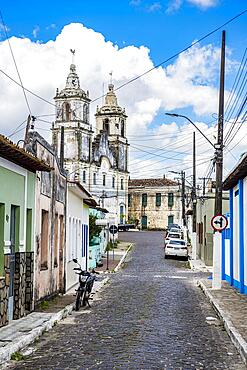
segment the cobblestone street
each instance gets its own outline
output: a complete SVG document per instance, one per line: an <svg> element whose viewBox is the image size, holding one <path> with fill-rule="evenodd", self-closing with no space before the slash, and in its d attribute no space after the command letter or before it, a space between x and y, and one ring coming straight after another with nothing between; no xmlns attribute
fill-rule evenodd
<svg viewBox="0 0 247 370"><path fill-rule="evenodd" d="M110 277L110 281L102 290L90 309L76 313L61 322L36 343L34 352L22 362L17 362L12 366L16 369L134 369L246 369L240 357L219 320L212 320L217 317L201 290L195 284L196 278L200 276L188 269L186 262L172 259L164 260L163 237L161 232L131 232L119 234L121 240L132 241L137 244L130 254L123 269Z"/></svg>

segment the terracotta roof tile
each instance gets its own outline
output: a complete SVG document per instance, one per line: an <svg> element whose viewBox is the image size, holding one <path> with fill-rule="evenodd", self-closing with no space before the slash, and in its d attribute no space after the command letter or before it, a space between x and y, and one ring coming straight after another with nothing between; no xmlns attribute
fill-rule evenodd
<svg viewBox="0 0 247 370"><path fill-rule="evenodd" d="M153 179L155 178L149 178L151 179L137 179L129 180L129 187L154 187L171 186L175 186L179 184L175 181L170 179L162 178Z"/></svg>
<svg viewBox="0 0 247 370"><path fill-rule="evenodd" d="M19 147L8 139L2 135L0 135L0 157L4 158L32 172L41 171L45 171L49 172L53 169L52 168L44 162L38 159L32 155L28 153L23 149Z"/></svg>

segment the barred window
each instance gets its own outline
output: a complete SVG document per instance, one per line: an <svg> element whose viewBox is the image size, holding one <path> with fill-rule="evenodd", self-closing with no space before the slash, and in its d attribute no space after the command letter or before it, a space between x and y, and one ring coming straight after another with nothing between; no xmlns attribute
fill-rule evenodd
<svg viewBox="0 0 247 370"><path fill-rule="evenodd" d="M156 206L161 206L161 193L156 193Z"/></svg>
<svg viewBox="0 0 247 370"><path fill-rule="evenodd" d="M168 193L168 207L173 207L174 203L174 194L172 193Z"/></svg>

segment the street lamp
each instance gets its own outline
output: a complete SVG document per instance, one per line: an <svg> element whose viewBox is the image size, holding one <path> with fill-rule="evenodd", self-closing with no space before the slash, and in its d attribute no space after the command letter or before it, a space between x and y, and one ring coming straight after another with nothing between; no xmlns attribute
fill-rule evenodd
<svg viewBox="0 0 247 370"><path fill-rule="evenodd" d="M210 144L215 150L215 146L204 134L196 125L191 119L186 116L174 113L165 113L166 115L174 117L179 117L184 118L190 122L201 134Z"/></svg>

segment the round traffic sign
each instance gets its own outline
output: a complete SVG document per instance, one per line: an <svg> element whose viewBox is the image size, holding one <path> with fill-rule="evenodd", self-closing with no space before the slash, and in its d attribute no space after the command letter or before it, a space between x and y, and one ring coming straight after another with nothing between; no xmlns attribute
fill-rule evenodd
<svg viewBox="0 0 247 370"><path fill-rule="evenodd" d="M109 228L110 233L114 235L115 234L118 232L118 227L115 225L111 225Z"/></svg>
<svg viewBox="0 0 247 370"><path fill-rule="evenodd" d="M223 215L218 214L220 215L215 215L211 220L211 225L214 229L214 230L218 231L222 231L223 230L227 227L228 223L228 222L227 218Z"/></svg>

